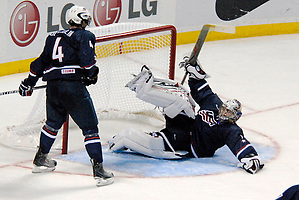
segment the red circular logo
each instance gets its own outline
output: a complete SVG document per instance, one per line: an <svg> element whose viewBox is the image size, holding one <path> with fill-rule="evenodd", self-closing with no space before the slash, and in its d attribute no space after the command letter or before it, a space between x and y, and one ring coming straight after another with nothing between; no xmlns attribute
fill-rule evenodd
<svg viewBox="0 0 299 200"><path fill-rule="evenodd" d="M29 1L24 1L17 5L17 6L14 10L11 16L10 23L10 34L14 42L19 46L24 47L29 45L35 38L38 32L39 27L40 23L40 17L39 12L35 4Z"/></svg>
<svg viewBox="0 0 299 200"><path fill-rule="evenodd" d="M94 6L93 14L94 16L94 22L96 26L112 24L113 23L117 23L119 20L121 13L121 0L96 0Z"/></svg>

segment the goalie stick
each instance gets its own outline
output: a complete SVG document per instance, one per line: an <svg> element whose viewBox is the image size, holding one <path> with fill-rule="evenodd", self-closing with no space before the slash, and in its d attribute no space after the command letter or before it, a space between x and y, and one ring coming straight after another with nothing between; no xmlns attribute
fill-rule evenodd
<svg viewBox="0 0 299 200"><path fill-rule="evenodd" d="M0 96L10 94L18 93L20 91L18 90L12 90L10 91L2 92L1 91ZM33 90L42 89L42 88L46 88L47 85L40 85L42 86L33 87Z"/></svg>
<svg viewBox="0 0 299 200"><path fill-rule="evenodd" d="M197 61L198 56L202 48L204 42L207 36L209 31L212 31L221 32L234 34L235 32L235 27L231 26L218 25L212 24L207 24L202 27L202 28L199 36L192 51L188 61L187 60L186 65L188 64L195 65ZM186 71L183 78L181 82L181 85L183 85L187 76L188 72Z"/></svg>

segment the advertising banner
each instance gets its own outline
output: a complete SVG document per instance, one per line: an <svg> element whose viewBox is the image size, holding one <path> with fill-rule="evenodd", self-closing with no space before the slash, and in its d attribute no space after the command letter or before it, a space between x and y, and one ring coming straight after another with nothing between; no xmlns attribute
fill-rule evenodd
<svg viewBox="0 0 299 200"><path fill-rule="evenodd" d="M29 63L28 59L32 59L38 56L41 52L47 35L51 32L70 28L66 21L66 13L69 8L74 5L78 5L86 7L93 17L90 27L100 26L104 26L109 24L127 22L148 22L174 25L180 33L200 30L204 24L220 24L238 26L245 26L280 23L295 23L299 21L299 7L298 0L191 0L101 0L83 1L75 0L71 1L59 0L61 1L53 0L42 1L36 0L5 0L1 2L0 12L4 14L4 20L1 20L2 31L0 33L1 40L0 57L0 75L16 72L10 67L15 65L17 61L27 60L26 65ZM22 67L24 63L17 63ZM298 31L297 27L293 32Z"/></svg>

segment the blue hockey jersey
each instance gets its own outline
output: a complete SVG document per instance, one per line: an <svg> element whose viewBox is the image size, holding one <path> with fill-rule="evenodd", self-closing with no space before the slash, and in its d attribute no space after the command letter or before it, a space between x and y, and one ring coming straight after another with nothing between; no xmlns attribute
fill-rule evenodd
<svg viewBox="0 0 299 200"><path fill-rule="evenodd" d="M43 51L39 57L31 63L30 67L30 71L28 79L30 85L34 86L39 77L43 77L43 81L47 81L55 79L59 79L80 80L82 76L87 76L85 75L91 74L94 69L94 64L96 63L95 56L95 38L94 34L88 31L83 29L76 28L74 29L69 29L61 31L53 32L47 37Z"/></svg>
<svg viewBox="0 0 299 200"><path fill-rule="evenodd" d="M207 82L203 79L201 80L189 79L189 86L191 90L191 94L195 101L200 107L191 131L191 151L195 157L210 157L214 155L215 151L225 145L227 145L234 155L240 160L245 156L251 153L257 154L255 150L251 145L249 141L245 138L242 130L236 123L232 123L226 122L220 123L218 117L222 102L217 94L213 93Z"/></svg>

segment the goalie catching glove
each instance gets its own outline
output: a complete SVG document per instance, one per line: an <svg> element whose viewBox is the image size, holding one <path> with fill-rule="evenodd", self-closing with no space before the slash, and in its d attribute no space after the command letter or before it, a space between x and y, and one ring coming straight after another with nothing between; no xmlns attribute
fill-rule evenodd
<svg viewBox="0 0 299 200"><path fill-rule="evenodd" d="M190 78L197 79L202 79L210 77L202 70L201 64L198 60L195 65L190 65L192 64L187 62L189 62L189 57L187 56L186 55L183 59L183 61L179 63L179 67L181 68L185 68L186 72L188 72Z"/></svg>
<svg viewBox="0 0 299 200"><path fill-rule="evenodd" d="M150 69L145 66L143 66L140 73L128 83L125 85L130 89L136 92L136 97L144 101L152 104L158 107L163 108L164 113L171 118L173 118L177 115L181 113L186 115L194 119L195 117L194 109L195 107L195 103L194 101L185 88L184 88L175 81L155 78L154 77Z"/></svg>

